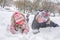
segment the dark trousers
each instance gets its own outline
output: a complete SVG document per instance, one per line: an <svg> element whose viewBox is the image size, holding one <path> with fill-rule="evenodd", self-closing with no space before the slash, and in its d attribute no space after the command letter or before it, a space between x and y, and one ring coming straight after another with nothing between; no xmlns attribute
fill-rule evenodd
<svg viewBox="0 0 60 40"><path fill-rule="evenodd" d="M38 21L33 21L32 25L32 29L36 29L48 27L55 27L59 26L59 25L51 21L50 20L50 24L45 24L48 22L40 23L36 22Z"/></svg>

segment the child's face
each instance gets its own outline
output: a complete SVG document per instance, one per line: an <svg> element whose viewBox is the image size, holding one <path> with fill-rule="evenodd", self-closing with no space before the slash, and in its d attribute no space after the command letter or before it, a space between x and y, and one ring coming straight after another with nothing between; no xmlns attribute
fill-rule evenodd
<svg viewBox="0 0 60 40"><path fill-rule="evenodd" d="M18 24L17 26L20 28L21 27L25 25L23 22L23 25Z"/></svg>
<svg viewBox="0 0 60 40"><path fill-rule="evenodd" d="M39 15L37 19L38 22L41 23L46 22L48 20L42 16Z"/></svg>
<svg viewBox="0 0 60 40"><path fill-rule="evenodd" d="M25 27L25 25L18 25L18 28L24 29Z"/></svg>
<svg viewBox="0 0 60 40"><path fill-rule="evenodd" d="M19 25L16 26L20 28L22 25L17 24Z"/></svg>
<svg viewBox="0 0 60 40"><path fill-rule="evenodd" d="M38 16L37 20L39 23L43 23L43 18L40 16Z"/></svg>

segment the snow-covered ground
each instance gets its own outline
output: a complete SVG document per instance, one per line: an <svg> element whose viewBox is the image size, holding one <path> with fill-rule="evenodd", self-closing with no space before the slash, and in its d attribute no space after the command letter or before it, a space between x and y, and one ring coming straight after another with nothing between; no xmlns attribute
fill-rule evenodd
<svg viewBox="0 0 60 40"><path fill-rule="evenodd" d="M0 40L60 40L60 27L52 28L54 27L49 28L51 27L46 28L42 28L40 29L40 33L34 35L32 32L31 28L30 28L30 32L27 34L19 34L21 33L15 34L11 34L9 30L10 25L11 21L11 19L10 21L12 14L15 12L10 12L2 8L0 8ZM60 17L51 17L51 20L60 25ZM34 15L30 15L29 20L30 18L29 23L30 27L31 27L32 22L34 17Z"/></svg>

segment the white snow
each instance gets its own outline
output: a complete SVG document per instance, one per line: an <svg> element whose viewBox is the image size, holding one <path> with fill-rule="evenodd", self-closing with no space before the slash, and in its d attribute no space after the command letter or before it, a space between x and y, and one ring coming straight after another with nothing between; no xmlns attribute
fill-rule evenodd
<svg viewBox="0 0 60 40"><path fill-rule="evenodd" d="M2 8L0 8L0 40L60 40L60 27L52 28L54 27L49 28L51 27L43 28L41 28L40 31L40 33L34 35L32 32L31 27L32 22L34 17L34 15L30 15L29 20L30 18L29 22L30 28L30 32L27 34L19 34L21 33L15 34L11 34L9 30L10 25L11 21L11 19L10 21L12 14L15 12L10 12ZM60 25L60 17L51 17L51 20Z"/></svg>

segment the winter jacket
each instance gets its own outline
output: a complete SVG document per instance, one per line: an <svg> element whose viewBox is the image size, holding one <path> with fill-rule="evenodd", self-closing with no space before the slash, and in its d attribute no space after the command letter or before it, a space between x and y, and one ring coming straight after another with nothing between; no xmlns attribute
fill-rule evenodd
<svg viewBox="0 0 60 40"><path fill-rule="evenodd" d="M49 16L47 14L43 14L43 13L45 13L44 11L43 13L41 12L40 14L38 13L35 16L32 24L32 28L34 30L34 29L38 29L39 30L39 28L44 28L44 27L56 27L59 26L59 25L53 22L50 20ZM37 20L39 17L38 16L43 16L45 18L44 20L41 20L41 17L40 17L40 19L39 19L40 21ZM46 21L44 21L46 19ZM42 15L41 14L42 13Z"/></svg>

